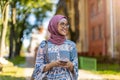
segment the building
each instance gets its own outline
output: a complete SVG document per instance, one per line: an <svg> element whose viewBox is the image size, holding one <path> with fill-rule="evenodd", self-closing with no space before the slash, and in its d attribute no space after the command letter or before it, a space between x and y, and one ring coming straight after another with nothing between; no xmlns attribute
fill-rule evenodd
<svg viewBox="0 0 120 80"><path fill-rule="evenodd" d="M107 53L106 46L107 48L106 43L107 45L106 41L107 43L106 32L107 34L106 27L107 27L106 24L106 15L107 17L106 12L106 0L88 0L88 8L87 6L88 12L88 35L89 51L89 55L95 56L104 55Z"/></svg>
<svg viewBox="0 0 120 80"><path fill-rule="evenodd" d="M120 27L120 14L119 16L120 12L119 8L120 6L120 0L59 0L58 4L58 8L56 12L56 14L63 14L69 17L69 24L70 22L72 32L74 32L74 35L78 37L74 37L73 41L75 41L77 45L78 51L80 55L95 56L108 56L115 57L119 54L120 56L120 42L119 44L120 36L120 31L119 33ZM71 32L69 37L71 38ZM74 40L75 39L77 40Z"/></svg>

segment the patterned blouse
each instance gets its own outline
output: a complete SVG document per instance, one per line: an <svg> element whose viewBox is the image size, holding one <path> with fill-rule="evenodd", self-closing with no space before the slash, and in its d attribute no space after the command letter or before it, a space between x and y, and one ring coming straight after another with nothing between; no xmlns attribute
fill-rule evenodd
<svg viewBox="0 0 120 80"><path fill-rule="evenodd" d="M63 43L65 44L60 45L56 45L52 43L49 41L47 41L47 43L45 41L42 41L39 47L36 59L35 68L32 76L35 78L39 77L38 76L38 75L42 75L40 76L44 75L44 73L48 74L47 75L47 79L48 78L47 80L76 80L78 79L78 59L76 47L75 43L69 40L67 40ZM69 60L73 63L74 67L74 72L72 73L67 69L66 68L58 67L54 67L50 70L48 72L44 72L43 71L44 66L48 63L54 61L58 60L60 59L65 60L65 59ZM47 55L45 49L46 43L47 45ZM48 55L47 56L47 57L44 56ZM48 60L45 59L48 58Z"/></svg>

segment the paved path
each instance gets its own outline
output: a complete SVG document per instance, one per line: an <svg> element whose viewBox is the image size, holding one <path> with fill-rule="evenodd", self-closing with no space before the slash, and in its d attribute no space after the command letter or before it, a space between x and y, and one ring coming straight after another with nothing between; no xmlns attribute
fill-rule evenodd
<svg viewBox="0 0 120 80"><path fill-rule="evenodd" d="M31 79L32 71L33 73L34 63L34 55L30 53L26 53L26 65L25 63L26 66L24 74L26 75L26 80L30 80Z"/></svg>
<svg viewBox="0 0 120 80"><path fill-rule="evenodd" d="M26 53L26 69L25 70L26 80L30 80L33 70L34 64L34 57L33 56L35 55L28 53ZM101 76L93 74L90 73L90 72L83 70L79 70L79 75L78 80L104 80Z"/></svg>
<svg viewBox="0 0 120 80"><path fill-rule="evenodd" d="M79 70L79 75L78 80L105 80L99 75L93 74L87 71L83 70Z"/></svg>

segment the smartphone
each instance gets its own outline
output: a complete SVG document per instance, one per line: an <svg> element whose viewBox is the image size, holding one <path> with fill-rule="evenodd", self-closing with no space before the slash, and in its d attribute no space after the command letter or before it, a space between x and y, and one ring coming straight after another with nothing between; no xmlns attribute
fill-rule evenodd
<svg viewBox="0 0 120 80"><path fill-rule="evenodd" d="M67 61L65 60L60 60L61 63L67 63Z"/></svg>

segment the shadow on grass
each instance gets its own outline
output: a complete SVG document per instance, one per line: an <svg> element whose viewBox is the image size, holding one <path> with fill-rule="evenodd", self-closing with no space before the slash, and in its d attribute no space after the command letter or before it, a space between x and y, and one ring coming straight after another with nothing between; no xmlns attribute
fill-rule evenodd
<svg viewBox="0 0 120 80"><path fill-rule="evenodd" d="M24 68L33 68L34 66L34 57L28 57L30 56L26 57L18 56L12 59L7 59L14 64L16 66L18 66Z"/></svg>
<svg viewBox="0 0 120 80"><path fill-rule="evenodd" d="M0 75L0 80L26 80L25 77L16 77L12 76Z"/></svg>
<svg viewBox="0 0 120 80"><path fill-rule="evenodd" d="M111 74L116 75L116 74L120 75L120 66L117 64L109 64L101 63L103 64L98 64L97 67L97 72L101 74Z"/></svg>

